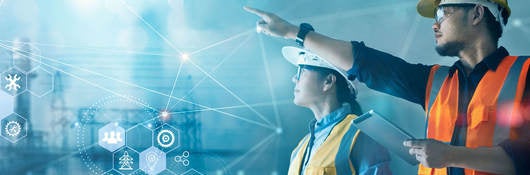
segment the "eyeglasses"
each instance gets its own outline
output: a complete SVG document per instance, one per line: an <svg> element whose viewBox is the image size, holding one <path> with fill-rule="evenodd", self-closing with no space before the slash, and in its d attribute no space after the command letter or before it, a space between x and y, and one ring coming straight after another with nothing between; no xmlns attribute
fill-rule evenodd
<svg viewBox="0 0 530 175"><path fill-rule="evenodd" d="M304 70L302 69L310 69L309 66L303 65L299 65L297 71L296 76L295 74L295 79L298 80L300 80L301 75Z"/></svg>
<svg viewBox="0 0 530 175"><path fill-rule="evenodd" d="M436 10L435 16L434 17L435 21L437 24L441 24L446 18L449 14L453 14L455 11L455 7L458 8L462 8L466 9L469 8L474 7L477 5L475 4L469 4L463 3L465 4L450 4L438 6L438 7Z"/></svg>
<svg viewBox="0 0 530 175"><path fill-rule="evenodd" d="M314 66L306 65L299 65L297 71L297 72L294 78L297 80L300 80L301 75L304 71L305 70L315 71L325 73L331 73L332 70L326 69L328 68L323 68Z"/></svg>

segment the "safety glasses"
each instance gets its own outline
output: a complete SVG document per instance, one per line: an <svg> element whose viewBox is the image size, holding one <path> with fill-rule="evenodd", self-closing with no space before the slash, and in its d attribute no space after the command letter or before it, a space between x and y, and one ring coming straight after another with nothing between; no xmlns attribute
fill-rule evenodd
<svg viewBox="0 0 530 175"><path fill-rule="evenodd" d="M449 15L454 13L457 7L458 8L465 8L463 9L471 8L476 6L476 4L469 4L463 3L465 4L447 4L438 6L438 7L436 10L434 19L437 24L441 24Z"/></svg>
<svg viewBox="0 0 530 175"><path fill-rule="evenodd" d="M311 69L310 66L304 65L299 65L297 71L296 76L295 74L295 79L298 80L300 80L301 75L304 70L305 69L309 69L309 70Z"/></svg>
<svg viewBox="0 0 530 175"><path fill-rule="evenodd" d="M307 65L299 65L295 77L296 80L299 80L301 76L304 71L304 70L308 70L313 71L325 73L332 73L333 71L333 70L325 68L315 66Z"/></svg>

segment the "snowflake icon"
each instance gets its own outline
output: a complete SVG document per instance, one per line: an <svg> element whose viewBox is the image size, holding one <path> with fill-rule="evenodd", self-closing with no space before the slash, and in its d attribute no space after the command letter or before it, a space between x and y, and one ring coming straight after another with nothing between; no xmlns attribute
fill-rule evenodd
<svg viewBox="0 0 530 175"><path fill-rule="evenodd" d="M5 87L8 91L13 91L11 90L17 91L20 87L20 85L16 83L18 81L22 78L17 75L19 74L14 74L14 77L12 74L8 74L6 78L5 76L5 80L9 81L9 85L8 83Z"/></svg>

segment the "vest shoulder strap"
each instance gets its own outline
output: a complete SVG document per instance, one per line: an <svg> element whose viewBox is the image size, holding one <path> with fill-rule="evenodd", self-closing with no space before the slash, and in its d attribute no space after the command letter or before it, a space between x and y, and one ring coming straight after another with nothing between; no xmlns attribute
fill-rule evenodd
<svg viewBox="0 0 530 175"><path fill-rule="evenodd" d="M434 102L434 101L438 95L438 91L439 92L442 85L449 72L450 68L449 66L440 66L437 71L435 71L432 81L432 85L430 90L430 94L428 106L426 106L427 114L429 114L431 108Z"/></svg>
<svg viewBox="0 0 530 175"><path fill-rule="evenodd" d="M527 72L527 70L523 70L524 65L526 61L530 58L529 56L519 56L516 60L511 67L505 80L502 88L499 94L496 105L497 109L505 109L503 110L497 110L497 116L503 116L513 118L514 111L515 109L512 102L516 99L517 89L519 83L527 83L525 82L518 82L522 72ZM510 127L504 127L496 125L494 137L494 144L498 144L505 140L509 135L510 131ZM505 105L510 105L510 107L506 107ZM512 119L508 119L509 122Z"/></svg>
<svg viewBox="0 0 530 175"><path fill-rule="evenodd" d="M339 149L336 155L335 161L336 165L336 167L341 167L336 169L338 175L339 174L356 174L355 171L355 166L352 170L350 167L350 162L354 166L353 163L350 158L351 153L354 145L357 139L357 137L360 131L357 128L350 124L353 119L358 117L352 114L351 114L347 116L347 118L341 122L346 122L349 126L348 130L342 138L342 140L339 146Z"/></svg>
<svg viewBox="0 0 530 175"><path fill-rule="evenodd" d="M519 56L516 60L511 67L507 76L504 83L498 98L498 102L502 102L507 100L511 100L515 98L515 95L517 90L517 86L519 82L519 78L524 64L529 57L527 56Z"/></svg>

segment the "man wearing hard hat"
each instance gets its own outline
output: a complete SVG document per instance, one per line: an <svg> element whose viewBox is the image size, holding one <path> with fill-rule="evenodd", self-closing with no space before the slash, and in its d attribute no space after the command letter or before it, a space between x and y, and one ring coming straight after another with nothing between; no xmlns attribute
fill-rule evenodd
<svg viewBox="0 0 530 175"><path fill-rule="evenodd" d="M292 78L295 84L293 101L296 105L308 108L313 112L314 119L309 125L309 132L292 152L288 175L311 175L315 174L336 175L387 175L392 174L389 167L390 157L387 150L368 136L362 133L351 124L352 120L362 113L360 106L356 100L356 90L354 84L346 79L347 73L337 68L309 51L295 47L288 46L282 49L282 53L287 60L298 67L298 73Z"/></svg>
<svg viewBox="0 0 530 175"><path fill-rule="evenodd" d="M315 32L311 25L303 23L299 26L293 25L271 13L247 7L244 9L261 17L257 24L258 32L294 40L300 45L320 56L339 68L348 72L350 79L356 78L371 88L422 105L426 112L427 129L426 139L405 141L404 145L410 148L409 152L421 163L417 174L426 175L454 175L517 174L526 175L530 174L530 110L530 86L528 73L530 58L522 56L510 56L506 49L497 45L510 14L510 9L506 0L420 0L416 8L421 16L435 19L433 26L436 44L436 51L442 56L456 56L460 59L451 66L409 64L402 59L366 46L362 42L337 40Z"/></svg>

